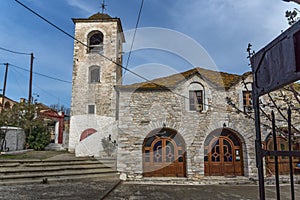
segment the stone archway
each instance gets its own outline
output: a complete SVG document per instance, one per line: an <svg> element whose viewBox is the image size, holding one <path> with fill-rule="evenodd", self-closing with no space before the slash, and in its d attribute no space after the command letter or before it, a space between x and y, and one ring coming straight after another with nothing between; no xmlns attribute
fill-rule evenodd
<svg viewBox="0 0 300 200"><path fill-rule="evenodd" d="M204 161L205 175L208 176L244 176L243 163L243 149L242 144L239 138L235 132L230 129L226 128L224 129L218 129L209 134L205 141L204 146Z"/></svg>
<svg viewBox="0 0 300 200"><path fill-rule="evenodd" d="M186 146L184 140L181 135L174 130L167 128L163 128L161 129L157 129L149 133L144 140L143 145L143 176L148 177L186 177Z"/></svg>

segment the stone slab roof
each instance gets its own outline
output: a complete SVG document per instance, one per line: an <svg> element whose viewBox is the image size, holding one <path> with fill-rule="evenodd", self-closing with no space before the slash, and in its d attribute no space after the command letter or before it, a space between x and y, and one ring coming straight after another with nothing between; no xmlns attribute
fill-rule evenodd
<svg viewBox="0 0 300 200"><path fill-rule="evenodd" d="M113 18L111 16L107 14L101 13L97 12L99 13L94 14L87 19L91 19L94 20L101 19L99 20L104 19L108 19Z"/></svg>
<svg viewBox="0 0 300 200"><path fill-rule="evenodd" d="M123 32L122 24L120 18L114 17L114 18L107 14L101 13L97 12L99 13L94 14L87 18L72 18L72 20L74 24L79 23L84 23L107 22L117 22L118 26L118 30L121 34L122 32L122 38L123 42L125 42L125 38Z"/></svg>
<svg viewBox="0 0 300 200"><path fill-rule="evenodd" d="M233 74L222 72L215 71L201 68L195 68L184 72L172 75L165 77L159 78L146 82L132 84L130 85L116 86L117 89L124 90L169 90L176 87L181 83L196 75L200 77L211 85L216 88L223 88L227 90L237 83L251 74L251 72L247 72L242 75Z"/></svg>

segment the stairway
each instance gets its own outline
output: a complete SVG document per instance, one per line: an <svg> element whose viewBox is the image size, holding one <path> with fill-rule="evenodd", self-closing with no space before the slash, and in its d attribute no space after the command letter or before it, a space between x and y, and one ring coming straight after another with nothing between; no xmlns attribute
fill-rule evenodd
<svg viewBox="0 0 300 200"><path fill-rule="evenodd" d="M101 161L94 158L87 158L65 157L63 155L59 157L55 157L45 160L0 160L0 185L18 184L31 183L44 183L56 181L63 181L81 179L89 179L105 177L110 178L116 178L117 176L114 159L102 159Z"/></svg>
<svg viewBox="0 0 300 200"><path fill-rule="evenodd" d="M205 184L209 185L211 184L215 184L224 185L222 184L229 185L243 185L252 184L256 184L256 181L253 180L248 178L249 177L239 176L232 176L234 177L227 176L229 177L223 176L206 176L201 180L201 184Z"/></svg>

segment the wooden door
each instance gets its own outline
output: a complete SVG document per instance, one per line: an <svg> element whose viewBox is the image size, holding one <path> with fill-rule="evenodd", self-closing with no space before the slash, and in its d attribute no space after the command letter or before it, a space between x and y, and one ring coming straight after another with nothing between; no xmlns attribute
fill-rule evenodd
<svg viewBox="0 0 300 200"><path fill-rule="evenodd" d="M144 142L143 149L143 175L146 177L185 177L186 175L185 170L186 172L185 163L185 148L183 143L179 143L168 134L162 135L156 135L149 138Z"/></svg>
<svg viewBox="0 0 300 200"><path fill-rule="evenodd" d="M289 158L286 156L278 156L278 164L279 174L282 175L288 175L290 172L289 162ZM266 160L266 173L269 175L274 175L275 173L275 160L274 156L267 156L265 160ZM288 141L284 137L278 136L277 137L277 150L280 151L288 151ZM267 150L274 150L274 147L273 138L268 138L267 141ZM295 165L296 163L292 164Z"/></svg>
<svg viewBox="0 0 300 200"><path fill-rule="evenodd" d="M220 136L214 136L210 141L207 146L205 146L205 155L204 159L205 163L205 176L226 176L230 175L235 176L243 176L242 153L242 148L240 143L238 139L232 134L225 135L226 133Z"/></svg>

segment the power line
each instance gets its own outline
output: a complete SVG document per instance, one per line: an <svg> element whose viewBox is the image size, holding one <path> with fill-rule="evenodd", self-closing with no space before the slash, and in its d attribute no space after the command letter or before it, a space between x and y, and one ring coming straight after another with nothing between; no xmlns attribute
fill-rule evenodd
<svg viewBox="0 0 300 200"><path fill-rule="evenodd" d="M23 86L22 88L21 85L19 81L20 77L19 78L18 74L21 74L21 76L25 77L24 74L23 74L19 72L15 69L11 70L10 70L13 76L11 77L13 77L13 81L17 84L17 88L19 89L20 93L22 93L22 96L26 96L26 92Z"/></svg>
<svg viewBox="0 0 300 200"><path fill-rule="evenodd" d="M134 33L130 49L127 60L125 68L127 69L129 64L130 59L133 47L136 35L138 26L139 24L140 19L143 6L144 2L144 0L142 0L140 8L138 15L136 24ZM126 70L124 73L125 75Z"/></svg>
<svg viewBox="0 0 300 200"><path fill-rule="evenodd" d="M101 56L111 62L125 70L142 79L159 87L163 89L166 89L172 92L172 93L185 98L188 99L188 97L186 97L183 95L170 90L168 87L158 84L150 80L127 68L113 60L100 53L97 53ZM15 0L15 1L26 9L33 13L33 14L37 16L52 26L66 35L79 43L86 47L90 47L88 45L82 42L56 25L45 18L27 6L22 3L18 0ZM143 5L144 4L141 4L141 9ZM141 10L140 8L140 12L141 14Z"/></svg>
<svg viewBox="0 0 300 200"><path fill-rule="evenodd" d="M34 84L33 86L40 91L39 93L41 92L46 95L49 96L57 98L56 99L61 97L54 95L56 94L51 93L40 87L38 86L40 85ZM20 73L20 71L16 69L20 69L24 71L30 71L20 67L14 67L12 71L14 75L14 71L20 75L17 76L20 76L27 77L23 74L25 73ZM66 99L62 99L62 101L65 105L69 105L68 104L65 100ZM18 83L18 78L14 80ZM19 86L20 90L21 89L20 84L18 84ZM24 92L23 90L23 94L25 94ZM11 66L10 63L9 65ZM2 62L1 64L3 64Z"/></svg>
<svg viewBox="0 0 300 200"><path fill-rule="evenodd" d="M45 18L27 6L22 3L18 0L15 0L15 1L26 9L33 13L33 14L37 16L55 28L69 37L86 47L90 47L88 45L82 42L70 34L65 31L61 28L56 25ZM97 53L101 56L107 60L120 67L125 70L142 79L146 81L150 82L150 80L130 70L126 68L122 65L100 53Z"/></svg>
<svg viewBox="0 0 300 200"><path fill-rule="evenodd" d="M43 74L38 72L33 72L33 74L34 74L48 78L54 80L66 83L72 84L72 82L64 80L58 78L52 77L48 75ZM10 64L8 65L19 69L25 71L29 72L31 71L24 68L8 63ZM0 63L4 65L6 63Z"/></svg>
<svg viewBox="0 0 300 200"><path fill-rule="evenodd" d="M10 50L2 47L0 47L0 49L11 53L22 55L31 55L31 53L27 53Z"/></svg>
<svg viewBox="0 0 300 200"><path fill-rule="evenodd" d="M70 104L65 101L67 99L61 99L60 96L57 96L42 88L35 84L34 85L36 91L38 87L39 90L41 91L38 93L42 92L47 95L50 96L55 97L57 100L59 98L61 102L65 104L66 105Z"/></svg>
<svg viewBox="0 0 300 200"><path fill-rule="evenodd" d="M188 99L189 98L179 93L175 92L171 90L167 87L156 83L148 79L129 69L128 69L122 65L100 53L97 53L101 56L119 67L120 67L125 70L142 79L159 87L163 89L167 89L168 90L174 94L182 97L186 99ZM66 35L79 43L86 47L90 47L88 45L82 42L56 25L45 18L27 6L22 3L19 0L15 0L16 2L43 20L52 26ZM214 108L221 109L219 110L224 110L226 109L210 105L204 103L204 105ZM143 1L140 8L142 8L144 0ZM142 9L140 9L139 18L141 14L140 14Z"/></svg>

